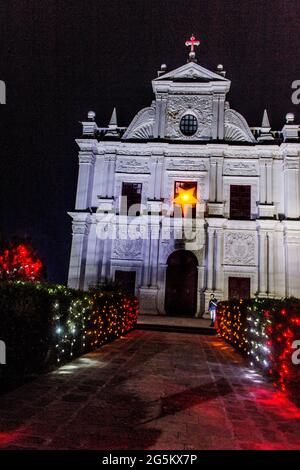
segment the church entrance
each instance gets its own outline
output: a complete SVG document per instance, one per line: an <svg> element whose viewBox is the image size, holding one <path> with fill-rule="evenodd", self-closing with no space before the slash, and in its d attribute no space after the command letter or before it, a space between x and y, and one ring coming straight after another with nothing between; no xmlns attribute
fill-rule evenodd
<svg viewBox="0 0 300 470"><path fill-rule="evenodd" d="M194 254L189 251L183 250L179 250L172 253L169 257L167 263L165 301L165 310L167 315L180 316L195 316L197 309L197 289L198 273L197 266L198 264L197 259Z"/></svg>

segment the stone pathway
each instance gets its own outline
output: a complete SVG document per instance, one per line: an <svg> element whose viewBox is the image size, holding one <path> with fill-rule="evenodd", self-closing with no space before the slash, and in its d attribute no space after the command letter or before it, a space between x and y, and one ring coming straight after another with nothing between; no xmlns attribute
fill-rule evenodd
<svg viewBox="0 0 300 470"><path fill-rule="evenodd" d="M197 329L198 328L210 328L211 320L208 318L183 317L177 317L158 315L142 315L140 314L138 318L138 325L155 325L183 327L188 327Z"/></svg>
<svg viewBox="0 0 300 470"><path fill-rule="evenodd" d="M237 353L219 338L192 334L134 331L126 337L85 356L0 398L0 449L151 449L162 450L201 449L300 449L300 410L284 396L278 393L258 374L248 369Z"/></svg>

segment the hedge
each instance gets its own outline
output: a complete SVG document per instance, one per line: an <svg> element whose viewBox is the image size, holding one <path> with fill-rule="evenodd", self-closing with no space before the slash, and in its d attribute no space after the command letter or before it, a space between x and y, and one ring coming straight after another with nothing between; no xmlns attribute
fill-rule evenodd
<svg viewBox="0 0 300 470"><path fill-rule="evenodd" d="M31 377L68 361L75 357L92 350L130 331L136 323L138 314L138 299L117 291L103 291L96 289L85 292L72 289L62 285L49 285L40 283L24 282L0 282L0 340L4 341L6 346L6 365L0 365L0 388L5 391L6 386L16 385Z"/></svg>
<svg viewBox="0 0 300 470"><path fill-rule="evenodd" d="M284 392L288 386L292 387L300 382L300 361L300 354L297 354L296 348L300 346L296 342L300 340L300 299L290 298L281 300L256 298L251 300L231 301L217 303L217 325L218 333L241 353L249 358L250 365L258 368L273 379L273 384Z"/></svg>

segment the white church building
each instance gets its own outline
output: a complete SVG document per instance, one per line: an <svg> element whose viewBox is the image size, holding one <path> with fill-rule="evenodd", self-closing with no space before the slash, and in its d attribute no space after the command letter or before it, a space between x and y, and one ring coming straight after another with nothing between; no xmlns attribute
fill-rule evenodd
<svg viewBox="0 0 300 470"><path fill-rule="evenodd" d="M79 148L79 171L75 211L71 212L73 232L68 283L71 287L85 289L106 279L117 280L127 291L138 295L142 313L197 316L206 310L210 294L214 293L218 300L256 296L278 298L289 296L300 297L300 129L290 112L286 117L286 123L279 132L271 129L267 112L263 113L262 125L251 129L242 115L230 107L227 97L231 84L220 64L214 73L202 67L196 62L194 47L198 43L193 36L187 43L191 48L188 62L169 72L164 64L152 82L154 99L150 105L139 112L127 128L118 127L115 109L108 127L100 127L95 123L95 112L89 112L86 121L82 122L83 130L82 137L76 140Z"/></svg>

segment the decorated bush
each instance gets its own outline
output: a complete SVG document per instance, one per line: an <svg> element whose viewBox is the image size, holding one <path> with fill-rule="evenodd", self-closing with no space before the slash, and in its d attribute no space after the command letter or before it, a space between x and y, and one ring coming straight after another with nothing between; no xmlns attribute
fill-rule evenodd
<svg viewBox="0 0 300 470"><path fill-rule="evenodd" d="M138 313L138 300L119 291L112 292L95 289L88 292L74 290L65 286L19 281L13 282L0 282L0 340L5 342L6 348L7 364L0 367L0 377L1 389L5 388L6 383L13 384L22 381L26 378L65 362L81 354L96 348L130 331L136 324Z"/></svg>
<svg viewBox="0 0 300 470"><path fill-rule="evenodd" d="M91 303L92 307L89 322L86 331L88 342L92 348L96 348L109 341L126 333L132 329L136 322L138 314L138 300L130 297L119 292L100 292L96 290L91 290Z"/></svg>
<svg viewBox="0 0 300 470"><path fill-rule="evenodd" d="M33 249L29 241L27 240L22 241L20 240L14 239L0 248L0 280L12 280L35 281L41 280L44 276L45 272L44 271L45 269L41 260Z"/></svg>
<svg viewBox="0 0 300 470"><path fill-rule="evenodd" d="M10 282L5 283L0 283L0 339L4 341L6 346L7 365L1 366L0 373L17 377L25 374L37 372L43 367L52 339L52 320L51 316L52 302L52 298L48 294L46 290L32 283Z"/></svg>
<svg viewBox="0 0 300 470"><path fill-rule="evenodd" d="M296 384L300 384L300 356L296 349L300 347L300 299L289 298L284 300L260 299L220 302L217 309L217 325L219 334L243 354L248 356L251 365L259 368L274 380L274 385L284 391L288 385L292 387Z"/></svg>

